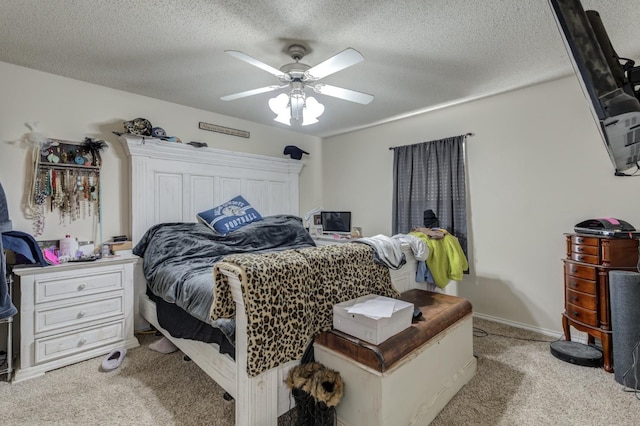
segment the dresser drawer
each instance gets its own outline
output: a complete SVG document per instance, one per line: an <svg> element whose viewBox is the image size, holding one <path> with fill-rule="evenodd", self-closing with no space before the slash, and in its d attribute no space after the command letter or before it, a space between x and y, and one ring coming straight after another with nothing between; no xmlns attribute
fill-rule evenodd
<svg viewBox="0 0 640 426"><path fill-rule="evenodd" d="M119 269L99 270L79 276L77 273L66 276L58 276L50 278L45 276L37 278L35 282L35 304L40 303L83 296L110 291L117 290L123 288L123 271Z"/></svg>
<svg viewBox="0 0 640 426"><path fill-rule="evenodd" d="M583 293L576 291L567 288L566 293L566 302L586 309L595 311L597 306L596 299L595 295Z"/></svg>
<svg viewBox="0 0 640 426"><path fill-rule="evenodd" d="M566 274L565 278L566 288L568 289L575 290L592 295L596 295L596 282L575 277Z"/></svg>
<svg viewBox="0 0 640 426"><path fill-rule="evenodd" d="M590 255L579 253L571 253L571 260L573 260L579 262L587 263L596 265L600 263L600 259L599 256L595 255Z"/></svg>
<svg viewBox="0 0 640 426"><path fill-rule="evenodd" d="M596 281L596 268L594 267L568 262L565 262L566 273L571 276Z"/></svg>
<svg viewBox="0 0 640 426"><path fill-rule="evenodd" d="M117 342L122 340L124 335L124 320L99 326L87 328L71 333L45 338L35 340L35 362L40 363L86 351L105 345Z"/></svg>
<svg viewBox="0 0 640 426"><path fill-rule="evenodd" d="M65 327L81 326L92 321L101 320L119 316L124 314L124 303L122 293L116 293L114 296L92 301L59 307L49 307L47 308L37 307L35 314L35 333L40 333Z"/></svg>
<svg viewBox="0 0 640 426"><path fill-rule="evenodd" d="M598 247L599 245L599 238L593 237L589 237L577 235L573 235L572 237L571 235L571 240L572 244L577 245L581 245L594 246Z"/></svg>
<svg viewBox="0 0 640 426"><path fill-rule="evenodd" d="M573 244L572 245L572 252L575 253L594 256L598 256L600 255L600 251L598 246L581 245Z"/></svg>
<svg viewBox="0 0 640 426"><path fill-rule="evenodd" d="M594 327L598 325L597 312L593 310L586 309L582 307L577 306L567 302L566 310L566 314L572 319L587 325L594 326Z"/></svg>

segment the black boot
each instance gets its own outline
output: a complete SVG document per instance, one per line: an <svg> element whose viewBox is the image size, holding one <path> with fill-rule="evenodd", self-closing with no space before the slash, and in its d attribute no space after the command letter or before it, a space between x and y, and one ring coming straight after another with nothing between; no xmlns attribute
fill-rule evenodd
<svg viewBox="0 0 640 426"><path fill-rule="evenodd" d="M314 426L313 413L314 401L310 394L301 389L293 388L291 391L296 404L295 408L296 414L296 426Z"/></svg>
<svg viewBox="0 0 640 426"><path fill-rule="evenodd" d="M312 379L316 371L324 367L320 364L316 363L309 363L296 366L291 369L287 377L286 382L291 392L296 404L296 409L297 419L296 426L311 426L314 424L313 419L313 412L314 400L310 394Z"/></svg>
<svg viewBox="0 0 640 426"><path fill-rule="evenodd" d="M335 407L329 407L323 402L316 402L314 405L314 426L334 426L336 423L336 414Z"/></svg>
<svg viewBox="0 0 640 426"><path fill-rule="evenodd" d="M332 426L336 424L336 407L342 398L344 390L344 385L338 372L324 367L315 372L313 376L310 393L315 402L314 407L314 425L321 426Z"/></svg>

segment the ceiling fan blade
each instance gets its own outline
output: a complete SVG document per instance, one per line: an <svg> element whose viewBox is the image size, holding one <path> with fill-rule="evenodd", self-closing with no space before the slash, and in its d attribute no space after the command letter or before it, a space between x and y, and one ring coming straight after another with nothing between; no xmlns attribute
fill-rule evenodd
<svg viewBox="0 0 640 426"><path fill-rule="evenodd" d="M374 96L369 94L352 90L324 84L319 84L307 87L312 87L315 92L320 94L334 97L358 103L366 105L370 103L374 98Z"/></svg>
<svg viewBox="0 0 640 426"><path fill-rule="evenodd" d="M351 48L347 48L328 59L315 66L306 71L314 81L322 78L363 61L364 57L357 51Z"/></svg>
<svg viewBox="0 0 640 426"><path fill-rule="evenodd" d="M264 93L270 92L282 88L287 87L287 85L282 86L274 85L255 89L224 96L220 98L221 100L228 101L237 99L254 95Z"/></svg>
<svg viewBox="0 0 640 426"><path fill-rule="evenodd" d="M244 61L269 73L274 75L279 78L283 78L285 75L283 72L252 57L242 52L233 50L225 50L225 53Z"/></svg>

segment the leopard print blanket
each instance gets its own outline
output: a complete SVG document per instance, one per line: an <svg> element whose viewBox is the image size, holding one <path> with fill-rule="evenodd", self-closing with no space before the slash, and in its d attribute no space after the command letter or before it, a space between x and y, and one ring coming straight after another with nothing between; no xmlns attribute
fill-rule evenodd
<svg viewBox="0 0 640 426"><path fill-rule="evenodd" d="M252 377L291 360L300 359L311 338L321 332L331 329L333 321L333 305L369 294L398 298L400 294L392 286L388 267L374 263L372 248L363 244L346 243L328 246L308 248L263 254L244 254L227 256L221 263L230 263L242 269L236 274L241 282L247 321L248 346L247 363L247 373ZM213 319L234 317L235 305L231 296L228 277L219 270L225 266L218 263L214 268L215 283L213 304L211 314ZM228 269L238 271L237 267Z"/></svg>

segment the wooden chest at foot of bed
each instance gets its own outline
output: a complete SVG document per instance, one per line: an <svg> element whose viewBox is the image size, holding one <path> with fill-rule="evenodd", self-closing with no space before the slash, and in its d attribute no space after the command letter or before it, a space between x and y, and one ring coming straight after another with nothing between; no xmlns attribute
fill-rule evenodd
<svg viewBox="0 0 640 426"><path fill-rule="evenodd" d="M315 339L315 360L340 373L345 384L344 398L336 408L339 425L400 425L413 424L428 425L456 393L476 374L476 360L473 353L472 316L471 304L465 299L443 294L413 289L402 294L401 299L413 303L423 313L421 321L414 321L411 327L375 346L334 330L323 333Z"/></svg>

